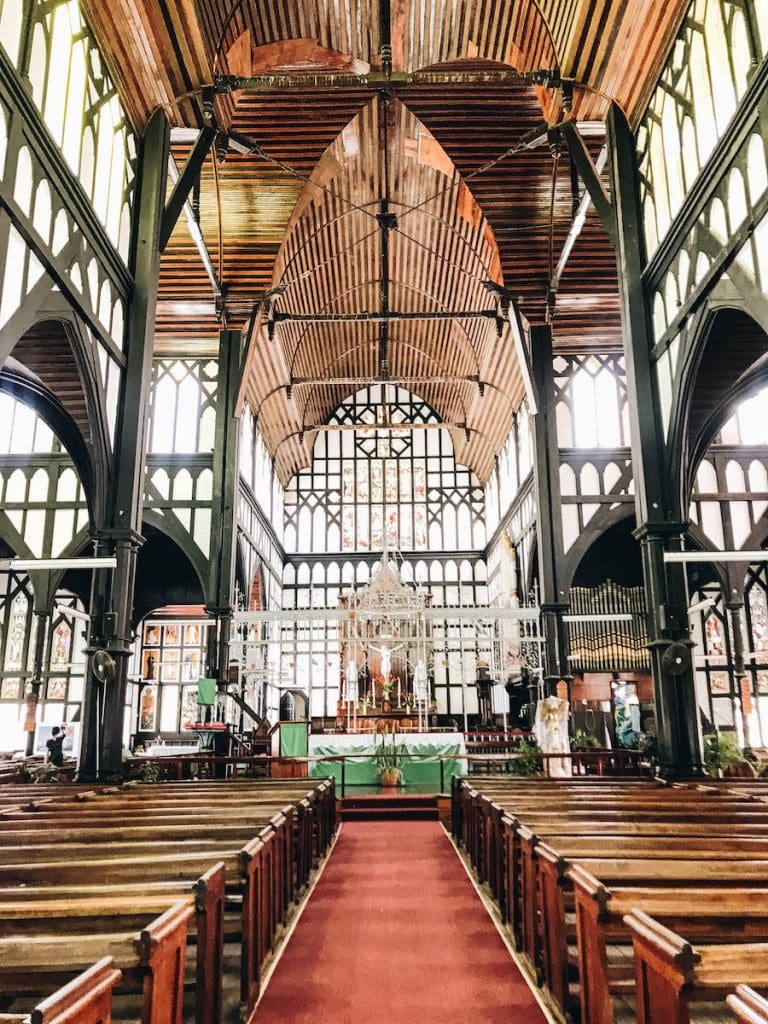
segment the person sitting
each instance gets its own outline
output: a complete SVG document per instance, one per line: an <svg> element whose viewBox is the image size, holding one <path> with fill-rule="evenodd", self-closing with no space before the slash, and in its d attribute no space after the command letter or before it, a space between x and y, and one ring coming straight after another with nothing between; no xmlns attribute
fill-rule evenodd
<svg viewBox="0 0 768 1024"><path fill-rule="evenodd" d="M60 727L57 726L52 729L51 737L46 743L47 752L46 757L47 761L58 767L63 766L64 761L63 748L63 744L66 734L66 726L65 724Z"/></svg>

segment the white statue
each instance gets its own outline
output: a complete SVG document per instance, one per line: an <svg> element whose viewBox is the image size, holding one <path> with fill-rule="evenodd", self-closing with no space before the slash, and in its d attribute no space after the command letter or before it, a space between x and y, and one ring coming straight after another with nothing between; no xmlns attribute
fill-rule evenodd
<svg viewBox="0 0 768 1024"><path fill-rule="evenodd" d="M569 703L555 695L538 702L535 715L534 733L537 743L544 754L570 753L570 744L568 731ZM547 758L547 772L550 777L570 777L572 773L570 759Z"/></svg>
<svg viewBox="0 0 768 1024"><path fill-rule="evenodd" d="M357 701L358 697L358 670L356 661L352 658L347 665L346 672L346 698L348 703Z"/></svg>

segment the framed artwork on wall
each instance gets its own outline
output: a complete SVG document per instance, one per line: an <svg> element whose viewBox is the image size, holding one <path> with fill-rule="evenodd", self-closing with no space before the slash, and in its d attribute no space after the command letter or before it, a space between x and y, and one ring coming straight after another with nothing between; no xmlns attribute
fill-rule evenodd
<svg viewBox="0 0 768 1024"><path fill-rule="evenodd" d="M139 701L139 713L138 728L140 732L151 732L156 731L157 715L157 687L154 683L146 686L142 689Z"/></svg>

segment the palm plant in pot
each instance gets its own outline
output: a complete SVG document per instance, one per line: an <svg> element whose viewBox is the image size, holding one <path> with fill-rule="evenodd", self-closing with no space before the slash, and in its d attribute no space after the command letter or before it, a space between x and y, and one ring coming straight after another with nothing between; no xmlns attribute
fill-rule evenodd
<svg viewBox="0 0 768 1024"><path fill-rule="evenodd" d="M404 744L397 743L394 733L383 732L376 754L376 773L382 787L395 787L403 781L403 775L400 766L403 758Z"/></svg>

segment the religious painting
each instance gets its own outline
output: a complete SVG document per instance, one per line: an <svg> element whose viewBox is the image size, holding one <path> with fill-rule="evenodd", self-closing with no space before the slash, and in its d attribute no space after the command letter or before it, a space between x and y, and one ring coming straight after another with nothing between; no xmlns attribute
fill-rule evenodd
<svg viewBox="0 0 768 1024"><path fill-rule="evenodd" d="M371 463L371 500L374 502L381 502L383 499L383 469L381 461L375 461Z"/></svg>
<svg viewBox="0 0 768 1024"><path fill-rule="evenodd" d="M758 693L762 695L768 694L768 672L757 672L756 679Z"/></svg>
<svg viewBox="0 0 768 1024"><path fill-rule="evenodd" d="M180 642L180 629L178 624L173 623L165 626L163 640L165 646L178 646Z"/></svg>
<svg viewBox="0 0 768 1024"><path fill-rule="evenodd" d="M725 654L724 645L724 640L722 624L716 615L712 614L707 617L705 624L706 648L707 654L711 656L721 656Z"/></svg>
<svg viewBox="0 0 768 1024"><path fill-rule="evenodd" d="M5 664L5 669L18 669L22 668L23 651L25 638L28 601L24 593L20 592L13 600L9 617L8 634L6 643Z"/></svg>
<svg viewBox="0 0 768 1024"><path fill-rule="evenodd" d="M710 689L713 694L726 694L730 693L730 680L727 672L714 672L709 675L710 683Z"/></svg>
<svg viewBox="0 0 768 1024"><path fill-rule="evenodd" d="M144 646L158 646L160 643L160 626L152 624L154 625L145 625L144 634Z"/></svg>
<svg viewBox="0 0 768 1024"><path fill-rule="evenodd" d="M640 721L640 710L636 684L628 682L617 682L613 687L614 718L617 742L618 746L630 749L636 747L641 730Z"/></svg>
<svg viewBox="0 0 768 1024"><path fill-rule="evenodd" d="M380 550L383 546L383 508L380 506L374 506L371 510L371 550Z"/></svg>
<svg viewBox="0 0 768 1024"><path fill-rule="evenodd" d="M66 667L69 663L70 657L71 629L65 622L61 622L56 626L52 640L51 659L51 667L56 668L61 668Z"/></svg>
<svg viewBox="0 0 768 1024"><path fill-rule="evenodd" d="M426 497L426 471L423 463L418 463L414 465L413 478L414 500L419 501L424 501Z"/></svg>
<svg viewBox="0 0 768 1024"><path fill-rule="evenodd" d="M4 679L0 684L0 699L6 700L19 700L21 695L21 680L17 679Z"/></svg>
<svg viewBox="0 0 768 1024"><path fill-rule="evenodd" d="M426 507L420 505L415 507L414 512L414 536L416 548L426 548L427 542Z"/></svg>
<svg viewBox="0 0 768 1024"><path fill-rule="evenodd" d="M56 678L48 680L46 696L48 701L62 701L66 700L67 694L67 679Z"/></svg>
<svg viewBox="0 0 768 1024"><path fill-rule="evenodd" d="M138 728L140 732L152 732L156 730L157 710L157 687L155 684L146 686L142 689L139 704L139 713Z"/></svg>
<svg viewBox="0 0 768 1024"><path fill-rule="evenodd" d="M196 681L200 673L200 653L199 649L185 651L182 665L181 678L183 682L189 682Z"/></svg>
<svg viewBox="0 0 768 1024"><path fill-rule="evenodd" d="M395 548L399 547L398 528L398 510L396 506L394 507L388 507L386 511L386 533L388 547Z"/></svg>
<svg viewBox="0 0 768 1024"><path fill-rule="evenodd" d="M180 677L180 651L177 649L164 649L163 654L161 680L169 682L178 682Z"/></svg>
<svg viewBox="0 0 768 1024"><path fill-rule="evenodd" d="M180 717L182 730L191 727L198 721L199 715L197 700L197 683L193 686L183 686L181 693L181 712Z"/></svg>
<svg viewBox="0 0 768 1024"><path fill-rule="evenodd" d="M756 583L751 586L749 593L749 611L752 640L752 650L759 653L768 652L768 611L765 591Z"/></svg>
<svg viewBox="0 0 768 1024"><path fill-rule="evenodd" d="M354 462L344 460L342 474L342 497L344 501L353 501L355 494L354 469Z"/></svg>
<svg viewBox="0 0 768 1024"><path fill-rule="evenodd" d="M200 625L192 623L184 626L184 646L199 646L201 634L200 629Z"/></svg>
<svg viewBox="0 0 768 1024"><path fill-rule="evenodd" d="M348 506L343 509L342 520L342 545L344 550L354 550L355 544L355 522L354 507Z"/></svg>
<svg viewBox="0 0 768 1024"><path fill-rule="evenodd" d="M367 502L369 497L369 485L368 462L360 462L357 467L358 472L357 481L357 500L360 502Z"/></svg>
<svg viewBox="0 0 768 1024"><path fill-rule="evenodd" d="M159 652L150 650L144 652L142 668L142 678L146 680L153 680L157 678L157 669Z"/></svg>
<svg viewBox="0 0 768 1024"><path fill-rule="evenodd" d="M398 479L397 464L394 460L388 459L385 464L385 496L387 502L396 502L398 497Z"/></svg>

